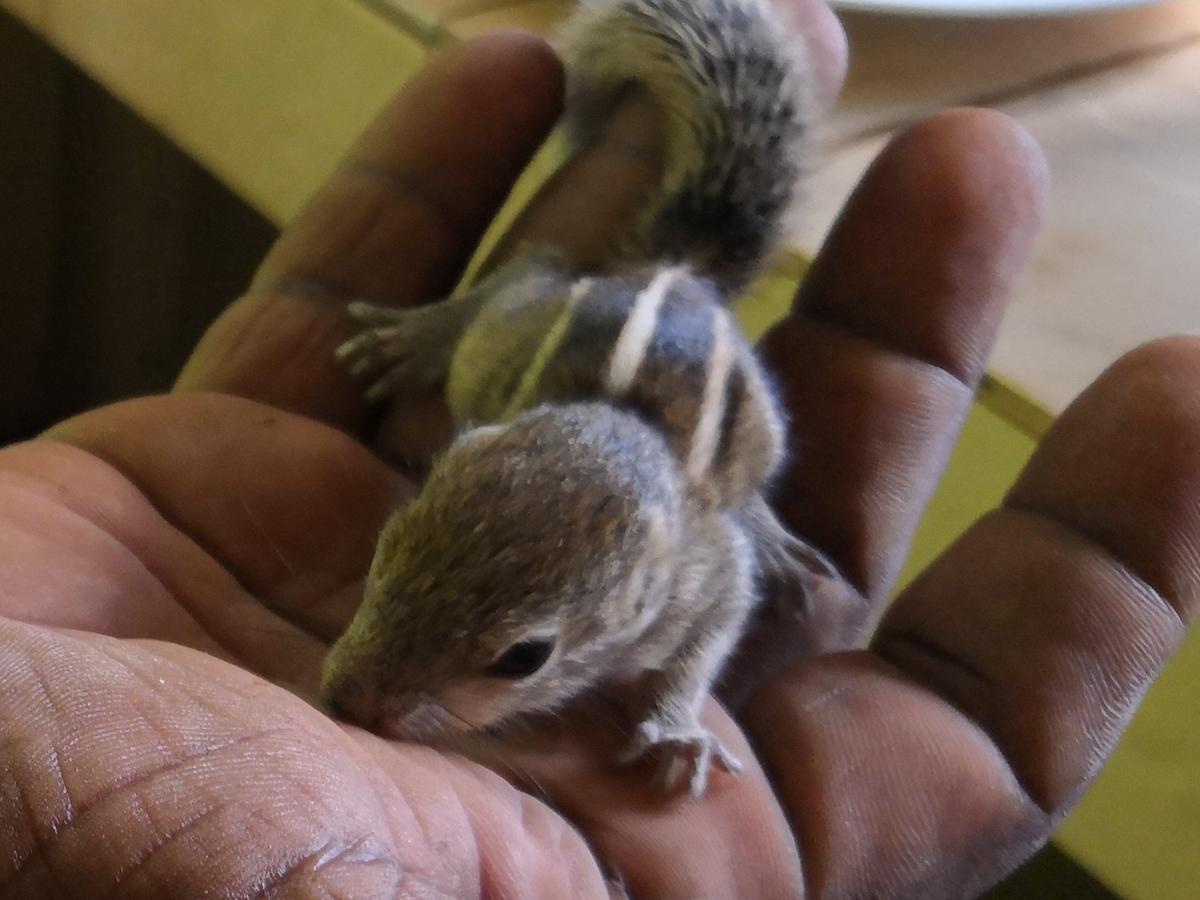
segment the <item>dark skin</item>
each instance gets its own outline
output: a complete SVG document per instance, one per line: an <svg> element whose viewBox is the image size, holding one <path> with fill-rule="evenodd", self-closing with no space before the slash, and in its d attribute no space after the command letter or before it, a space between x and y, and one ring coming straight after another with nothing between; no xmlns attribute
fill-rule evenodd
<svg viewBox="0 0 1200 900"><path fill-rule="evenodd" d="M380 739L330 719L295 695L313 691L323 653L351 615L379 525L414 485L383 458L421 460L446 434L436 402L399 404L381 424L331 354L351 329L339 306L349 296L396 304L424 303L447 292L513 178L558 114L562 79L555 58L539 40L509 33L445 54L391 103L269 255L252 287L207 333L170 394L99 408L0 456L0 896L389 895L608 896L616 872L637 897L967 897L1013 868L1045 839L1111 751L1143 692L1180 642L1200 596L1200 340L1177 338L1136 350L1103 375L1056 424L1001 508L982 519L890 607L866 650L918 518L951 448L1039 218L1046 178L1038 149L1007 119L978 110L946 113L912 128L888 146L847 206L786 318L765 342L803 446L781 487L780 507L791 526L838 562L846 582L817 584L807 612L752 631L725 711L713 703L706 720L748 765L738 780L718 775L702 801L665 802L648 791L647 771L612 766L625 736L606 719L580 716L481 761ZM552 238L581 258L597 257L652 175L654 154L635 105L542 195L517 229L524 239ZM813 37L826 97L835 94L845 60L841 33L823 6L800 1L788 9Z"/></svg>

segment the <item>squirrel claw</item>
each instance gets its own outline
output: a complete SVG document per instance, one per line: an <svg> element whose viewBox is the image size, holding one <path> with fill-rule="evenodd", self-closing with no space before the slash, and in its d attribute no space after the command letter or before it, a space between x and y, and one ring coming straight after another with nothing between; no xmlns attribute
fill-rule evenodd
<svg viewBox="0 0 1200 900"><path fill-rule="evenodd" d="M707 788L710 769L714 767L735 775L741 772L742 763L726 749L718 737L699 724L684 726L665 726L654 719L641 722L630 742L617 758L619 764L630 764L652 752L662 756L654 779L656 788L664 792L672 791L682 775L686 775L689 794L696 799L702 796Z"/></svg>
<svg viewBox="0 0 1200 900"><path fill-rule="evenodd" d="M347 314L362 326L361 330L336 348L334 356L355 378L368 377L372 380L365 393L368 402L378 402L398 393L407 386L419 391L444 379L447 356L446 336L438 331L440 320L425 307L402 309L379 306L357 301L347 305Z"/></svg>
<svg viewBox="0 0 1200 900"><path fill-rule="evenodd" d="M382 306L360 301L352 301L346 307L348 315L365 325L375 326L400 324L406 317L407 309Z"/></svg>

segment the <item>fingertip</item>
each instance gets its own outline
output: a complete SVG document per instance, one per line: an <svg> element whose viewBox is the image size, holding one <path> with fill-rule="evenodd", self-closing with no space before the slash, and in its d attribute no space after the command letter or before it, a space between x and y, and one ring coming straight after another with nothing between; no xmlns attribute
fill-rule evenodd
<svg viewBox="0 0 1200 900"><path fill-rule="evenodd" d="M1023 232L1030 233L1040 222L1050 185L1047 160L1033 136L1017 122L1001 112L980 108L953 108L930 117L899 133L881 158L880 165L908 171L915 187L924 187L920 194L934 204L930 217L934 222L963 225L1002 227L1024 226Z"/></svg>
<svg viewBox="0 0 1200 900"><path fill-rule="evenodd" d="M1196 485L1200 490L1200 456L1189 453L1200 440L1200 335L1175 335L1151 341L1127 352L1108 368L1077 400L1081 415L1092 409L1109 420L1124 419L1139 424L1134 436L1157 436L1164 463L1170 462L1181 469L1180 474L1195 472Z"/></svg>
<svg viewBox="0 0 1200 900"><path fill-rule="evenodd" d="M1116 361L1066 409L1044 441L1039 455L1079 455L1080 462L1109 460L1121 472L1132 476L1145 469L1162 481L1152 496L1162 501L1174 490L1186 495L1188 503L1200 504L1200 336L1180 335L1158 339L1131 350Z"/></svg>
<svg viewBox="0 0 1200 900"><path fill-rule="evenodd" d="M1033 138L1011 119L994 111L956 108L924 120L895 136L868 170L829 235L800 293L799 310L869 337L945 369L964 382L973 383L982 372L1012 288L1025 263L1040 225L1048 183L1045 159Z"/></svg>
<svg viewBox="0 0 1200 900"><path fill-rule="evenodd" d="M1033 137L1012 119L994 110L959 108L939 113L902 131L888 144L859 187L866 203L878 196L895 206L894 218L905 217L910 227L927 232L938 253L971 252L990 262L990 269L1014 270L1024 261L1044 211L1049 178L1045 158Z"/></svg>
<svg viewBox="0 0 1200 900"><path fill-rule="evenodd" d="M1157 590L1188 621L1200 607L1200 336L1179 336L1159 339L1129 352L1111 366L1057 419L1005 502L1047 514L1088 536Z"/></svg>
<svg viewBox="0 0 1200 900"><path fill-rule="evenodd" d="M1124 354L1097 380L1092 390L1111 390L1118 386L1137 385L1161 395L1168 409L1175 410L1182 402L1186 418L1190 418L1200 406L1200 391L1195 390L1200 383L1200 334L1181 334L1160 338L1141 345Z"/></svg>
<svg viewBox="0 0 1200 900"><path fill-rule="evenodd" d="M464 73L483 91L502 94L501 100L509 100L515 92L527 97L531 109L553 109L555 116L561 110L565 82L562 62L548 41L536 33L514 28L494 31L465 42L456 49L465 66Z"/></svg>
<svg viewBox="0 0 1200 900"><path fill-rule="evenodd" d="M448 120L447 124L428 135L431 145L453 140L462 142L466 151L476 141L492 145L492 154L499 159L513 155L521 162L530 152L530 141L541 141L562 112L564 77L561 61L543 37L516 29L493 32L453 46L434 56L405 91L400 92L358 142L350 156L361 162L395 168L398 134L415 143L413 152L405 154L444 168L454 161L435 154L422 153L427 147L413 140L421 135L412 135L414 122Z"/></svg>

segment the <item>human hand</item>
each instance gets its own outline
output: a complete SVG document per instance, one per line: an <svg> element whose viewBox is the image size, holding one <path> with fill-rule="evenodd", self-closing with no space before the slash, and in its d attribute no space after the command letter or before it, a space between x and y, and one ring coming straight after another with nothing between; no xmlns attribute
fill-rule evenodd
<svg viewBox="0 0 1200 900"><path fill-rule="evenodd" d="M857 645L876 616L968 405L1005 298L1035 229L1044 176L1036 150L999 116L951 113L917 127L886 150L834 231L790 316L767 341L804 449L781 494L790 524L837 560L849 583L824 586L806 623L759 628L737 670L746 689L732 717L713 707L709 722L749 765L739 780L716 779L703 801L666 802L647 792L645 774L612 767L622 736L604 723L580 719L490 761L511 783L480 763L342 728L292 694L312 691L323 652L352 613L379 524L413 486L371 451L416 463L445 436L436 402L398 408L376 423L331 354L348 330L340 305L349 296L405 305L444 294L514 175L558 112L559 70L540 42L502 35L442 57L389 108L270 255L253 287L206 335L173 394L99 409L0 455L0 743L6 776L0 796L0 895L385 894L605 896L612 871L638 896L960 896L998 878L1037 846L1109 752L1138 698L1181 637L1200 583L1200 476L1193 465L1200 439L1200 343L1180 340L1141 350L1113 368L1058 424L1002 509L981 522L890 609L871 650L831 654ZM550 186L518 227L527 237L554 236L585 257L626 214L650 174L621 123ZM826 83L838 81L841 46L822 7L798 4L824 47Z"/></svg>

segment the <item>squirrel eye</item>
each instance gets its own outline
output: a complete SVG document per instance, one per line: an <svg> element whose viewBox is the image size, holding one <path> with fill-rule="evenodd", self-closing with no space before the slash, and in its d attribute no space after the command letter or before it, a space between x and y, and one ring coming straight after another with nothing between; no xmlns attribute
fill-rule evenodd
<svg viewBox="0 0 1200 900"><path fill-rule="evenodd" d="M501 654L486 670L489 675L502 678L516 680L530 676L542 668L553 652L554 642L549 639L520 641Z"/></svg>

